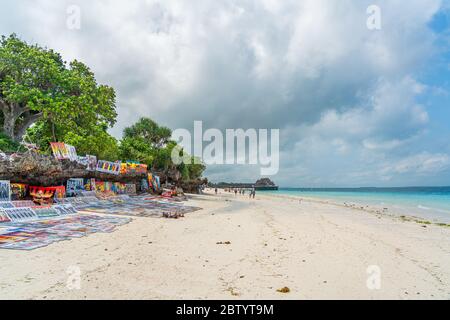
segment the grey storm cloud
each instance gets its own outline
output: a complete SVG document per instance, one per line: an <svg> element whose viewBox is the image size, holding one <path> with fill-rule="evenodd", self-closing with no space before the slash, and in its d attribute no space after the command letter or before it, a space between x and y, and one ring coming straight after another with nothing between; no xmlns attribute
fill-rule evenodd
<svg viewBox="0 0 450 320"><path fill-rule="evenodd" d="M446 155L414 147L429 122L427 110L415 101L427 88L415 78L435 50L433 44L436 36L426 25L443 4L439 0L391 1L377 1L382 13L382 30L369 30L366 25L368 7L373 1L324 0L202 1L59 1L41 0L37 1L2 1L0 32L4 34L15 32L27 41L37 42L61 52L66 60L79 59L91 67L100 82L113 86L117 90L119 121L111 132L119 138L124 128L142 116L148 116L172 128L192 128L194 120L203 120L205 128L279 128L281 132L281 169L275 180L284 185L312 185L367 184L402 183L402 176L407 170L397 170L404 163L432 161L429 172L446 170ZM242 166L218 166L207 169L212 180L257 179L258 170ZM80 30L71 30L66 27L69 5L79 6L81 14Z"/></svg>

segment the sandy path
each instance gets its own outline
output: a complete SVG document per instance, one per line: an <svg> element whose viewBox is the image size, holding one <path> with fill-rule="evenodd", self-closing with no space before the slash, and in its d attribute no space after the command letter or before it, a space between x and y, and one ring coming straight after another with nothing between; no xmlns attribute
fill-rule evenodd
<svg viewBox="0 0 450 320"><path fill-rule="evenodd" d="M206 208L179 220L139 218L109 234L95 234L88 237L58 243L29 252L0 250L0 298L27 299L57 298L68 299L195 299L199 298L238 299L333 299L337 298L376 299L450 299L450 229L436 226L423 227L419 224L371 215L361 211L320 203L258 196L258 200L250 200L246 197L222 194L218 196L197 196L188 203ZM369 290L366 283L369 276L366 269L372 265L379 266L381 273L379 290ZM67 285L77 267L80 271L80 289L74 289ZM291 293L283 294L275 291L285 285L291 289ZM228 241L232 244L216 244Z"/></svg>

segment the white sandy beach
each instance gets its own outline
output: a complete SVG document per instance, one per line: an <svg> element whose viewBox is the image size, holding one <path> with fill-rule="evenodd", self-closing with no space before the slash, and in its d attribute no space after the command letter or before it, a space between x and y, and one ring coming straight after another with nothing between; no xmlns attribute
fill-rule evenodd
<svg viewBox="0 0 450 320"><path fill-rule="evenodd" d="M188 203L205 209L187 215L182 219L137 218L109 234L94 234L87 237L61 242L29 252L0 250L0 299L320 299L450 299L450 228L403 221L397 218L376 215L360 210L313 201L258 195L256 200L251 200L246 196L236 196L223 192L218 196L211 195L193 196ZM380 289L370 290L367 286L367 268L372 265L380 266L381 274ZM67 287L69 272L74 266L80 269L80 290ZM276 292L283 287L291 288L289 293Z"/></svg>

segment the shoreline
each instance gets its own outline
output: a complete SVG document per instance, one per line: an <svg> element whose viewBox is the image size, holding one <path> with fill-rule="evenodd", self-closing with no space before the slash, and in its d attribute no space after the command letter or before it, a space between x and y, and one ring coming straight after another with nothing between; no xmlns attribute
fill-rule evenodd
<svg viewBox="0 0 450 320"><path fill-rule="evenodd" d="M204 195L190 195L187 204L204 208L180 219L138 218L108 234L94 234L87 237L60 242L31 251L18 251L0 250L0 259L4 262L0 267L0 298L7 299L224 299L228 300L257 299L450 299L450 229L431 225L424 228L418 224L368 214L354 209L306 200L299 204L298 199L290 199L258 194L255 200L222 192L216 196L209 192ZM380 289L369 288L368 283L373 265L380 268ZM69 284L75 275L71 272L74 268L79 270L80 289L72 289ZM291 292L283 293L276 291L287 286Z"/></svg>
<svg viewBox="0 0 450 320"><path fill-rule="evenodd" d="M421 217L411 214L405 214L397 212L394 212L394 210L387 207L384 208L372 205L363 204L356 201L349 203L346 201L342 203L334 199L322 199L318 197L307 197L299 195L271 194L260 193L259 195L271 197L276 197L297 200L304 200L314 202L321 204L327 204L361 211L378 216L382 216L388 218L397 219L397 220L413 222L420 224L431 225L450 228L450 223L442 222L438 221L438 218L435 218L430 221L429 218Z"/></svg>

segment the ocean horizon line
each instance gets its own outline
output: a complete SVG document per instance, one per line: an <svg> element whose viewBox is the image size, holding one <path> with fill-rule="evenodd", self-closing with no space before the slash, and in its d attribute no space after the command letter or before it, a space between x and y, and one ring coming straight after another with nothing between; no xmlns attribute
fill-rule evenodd
<svg viewBox="0 0 450 320"><path fill-rule="evenodd" d="M450 184L449 186L406 186L384 187L376 187L370 186L366 187L362 186L358 187L291 187L279 186L279 189L299 189L308 190L306 189L315 190L327 190L331 189L336 190L348 190L353 189L351 190L358 189L422 189L443 188L450 188Z"/></svg>

